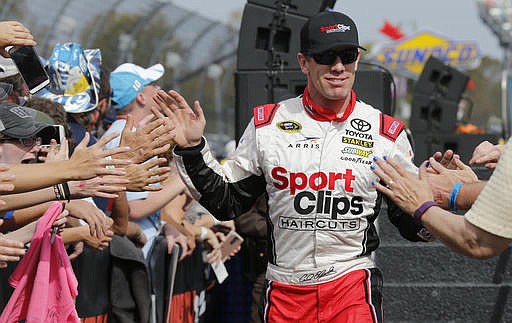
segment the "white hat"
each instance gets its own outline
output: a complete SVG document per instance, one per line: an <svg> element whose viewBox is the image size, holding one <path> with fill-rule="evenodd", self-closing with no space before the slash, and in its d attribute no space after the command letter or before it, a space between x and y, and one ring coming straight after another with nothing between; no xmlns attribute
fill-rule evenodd
<svg viewBox="0 0 512 323"><path fill-rule="evenodd" d="M20 73L14 62L11 58L6 58L0 55L0 79L9 77Z"/></svg>

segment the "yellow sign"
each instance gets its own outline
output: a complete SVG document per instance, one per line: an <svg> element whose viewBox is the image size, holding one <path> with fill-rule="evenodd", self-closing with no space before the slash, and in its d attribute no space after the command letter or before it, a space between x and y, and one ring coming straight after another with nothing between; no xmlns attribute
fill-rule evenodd
<svg viewBox="0 0 512 323"><path fill-rule="evenodd" d="M472 42L459 42L450 40L430 32L423 31L390 44L385 45L379 49L375 55L374 59L376 63L401 74L415 78L420 75L426 62L431 55L454 67L462 70L475 67L480 57L480 52L476 43Z"/></svg>

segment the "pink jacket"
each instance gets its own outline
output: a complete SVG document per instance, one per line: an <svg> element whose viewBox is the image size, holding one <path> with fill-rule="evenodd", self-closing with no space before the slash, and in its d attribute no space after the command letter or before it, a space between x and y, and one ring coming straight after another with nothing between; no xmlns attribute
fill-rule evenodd
<svg viewBox="0 0 512 323"><path fill-rule="evenodd" d="M61 236L57 235L53 244L50 243L51 237L51 226L63 209L60 202L54 202L39 220L28 251L19 264L9 280L10 284L16 289L0 317L0 322L16 323L24 319L27 323L46 322L80 322L74 304L73 297L77 295L77 288L78 284L62 241Z"/></svg>

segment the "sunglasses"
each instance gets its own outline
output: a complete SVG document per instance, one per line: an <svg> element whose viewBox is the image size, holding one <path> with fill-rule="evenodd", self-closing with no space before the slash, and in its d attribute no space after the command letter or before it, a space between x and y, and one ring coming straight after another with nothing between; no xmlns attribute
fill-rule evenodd
<svg viewBox="0 0 512 323"><path fill-rule="evenodd" d="M42 141L40 137L36 137L22 138L24 139L18 138L10 138L6 137L4 138L0 138L0 141L7 141L18 142L22 144L23 146L28 147L32 147L35 145L40 145Z"/></svg>
<svg viewBox="0 0 512 323"><path fill-rule="evenodd" d="M338 51L334 51L330 50L320 53L311 55L316 63L323 65L331 65L335 63L337 57L340 57L341 61L343 65L347 65L356 62L359 52L357 48L351 48L346 50Z"/></svg>

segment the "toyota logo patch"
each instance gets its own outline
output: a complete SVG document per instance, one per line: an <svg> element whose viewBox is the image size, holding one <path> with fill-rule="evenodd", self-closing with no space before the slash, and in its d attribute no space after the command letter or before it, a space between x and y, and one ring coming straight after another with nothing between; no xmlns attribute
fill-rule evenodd
<svg viewBox="0 0 512 323"><path fill-rule="evenodd" d="M360 119L352 119L350 123L353 128L357 130L362 132L366 132L370 130L371 129L371 125L367 121Z"/></svg>

